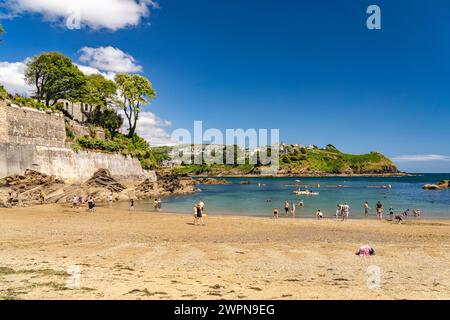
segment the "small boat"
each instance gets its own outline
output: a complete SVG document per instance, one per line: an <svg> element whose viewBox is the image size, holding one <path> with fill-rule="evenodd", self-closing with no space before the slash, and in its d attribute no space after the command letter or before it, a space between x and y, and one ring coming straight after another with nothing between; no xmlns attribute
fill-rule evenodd
<svg viewBox="0 0 450 320"><path fill-rule="evenodd" d="M317 196L318 194L319 196L319 192L313 192L308 190L302 191L297 190L293 192L297 195Z"/></svg>

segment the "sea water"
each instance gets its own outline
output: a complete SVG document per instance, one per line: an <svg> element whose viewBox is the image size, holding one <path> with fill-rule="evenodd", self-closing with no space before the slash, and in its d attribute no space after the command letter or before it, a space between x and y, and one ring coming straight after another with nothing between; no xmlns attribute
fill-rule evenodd
<svg viewBox="0 0 450 320"><path fill-rule="evenodd" d="M375 206L378 200L383 204L385 215L389 213L389 207L393 207L396 215L408 209L421 209L423 218L450 218L450 190L423 190L422 186L427 183L436 183L441 180L450 180L450 174L418 174L413 176L397 177L314 177L284 178L225 178L232 183L228 185L199 185L201 192L190 195L166 197L162 199L162 210L168 212L192 213L194 204L201 200L205 203L205 213L210 214L260 216L271 216L274 208L279 208L280 216L284 216L284 202L296 202L296 216L313 218L317 209L321 209L325 217L334 217L337 204L348 203L350 207L350 218L360 218L364 217L363 203L367 200L371 208L370 215L375 217ZM140 201L136 203L136 210L153 211L152 201ZM320 194L315 196L296 195L294 191L298 189L298 185L302 185L301 190L309 189ZM249 180L251 184L240 184L240 180ZM297 205L302 199L305 205L303 209ZM122 208L127 205L121 203Z"/></svg>

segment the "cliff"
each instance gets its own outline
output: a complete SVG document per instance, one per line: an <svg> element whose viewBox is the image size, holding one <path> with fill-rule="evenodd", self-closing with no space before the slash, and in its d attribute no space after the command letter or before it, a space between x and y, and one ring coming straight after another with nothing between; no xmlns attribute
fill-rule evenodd
<svg viewBox="0 0 450 320"><path fill-rule="evenodd" d="M28 168L63 180L67 183L79 183L88 179L99 169L108 169L115 178L128 181L132 181L157 178L154 173L143 170L138 160L129 156L83 151L75 152L66 144L66 127L64 117L58 113L51 113L34 109L9 105L6 101L0 99L0 178L7 176L23 174Z"/></svg>

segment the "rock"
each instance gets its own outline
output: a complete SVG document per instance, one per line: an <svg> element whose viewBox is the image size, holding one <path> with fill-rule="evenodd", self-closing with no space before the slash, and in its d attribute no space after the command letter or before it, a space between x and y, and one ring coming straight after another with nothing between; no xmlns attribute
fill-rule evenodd
<svg viewBox="0 0 450 320"><path fill-rule="evenodd" d="M95 172L91 178L84 183L86 186L98 188L105 188L112 192L118 193L121 192L127 188L112 177L110 172L106 169L100 169Z"/></svg>
<svg viewBox="0 0 450 320"><path fill-rule="evenodd" d="M450 180L442 180L444 181L440 181L438 184L439 187L443 189L447 189L450 188Z"/></svg>
<svg viewBox="0 0 450 320"><path fill-rule="evenodd" d="M435 184L427 184L422 187L422 188L426 190L436 190L441 189L440 186L439 186Z"/></svg>
<svg viewBox="0 0 450 320"><path fill-rule="evenodd" d="M231 184L231 182L221 178L220 179L214 178L199 178L195 180L196 185L197 184L210 185L226 185Z"/></svg>
<svg viewBox="0 0 450 320"><path fill-rule="evenodd" d="M423 186L423 189L428 190L432 190L449 189L450 187L450 180L443 180L436 184L427 184Z"/></svg>

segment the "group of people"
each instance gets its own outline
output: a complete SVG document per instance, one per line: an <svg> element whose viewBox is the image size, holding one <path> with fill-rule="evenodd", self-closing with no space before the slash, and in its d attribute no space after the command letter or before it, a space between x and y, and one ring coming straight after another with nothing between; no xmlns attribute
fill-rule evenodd
<svg viewBox="0 0 450 320"><path fill-rule="evenodd" d="M194 209L193 215L194 219L194 225L200 225L200 223L203 227L205 225L204 218L206 218L206 214L204 212L205 205L203 201L199 201L199 202L195 204L193 209Z"/></svg>
<svg viewBox="0 0 450 320"><path fill-rule="evenodd" d="M337 206L335 215L336 219L339 219L339 217L343 220L347 220L349 216L350 210L350 206L346 203L342 203L344 204L338 204Z"/></svg>
<svg viewBox="0 0 450 320"><path fill-rule="evenodd" d="M72 200L72 207L73 209L77 209L81 208L84 204L84 199L82 195L76 196L78 195L73 195ZM96 205L95 200L92 194L90 194L87 198L86 203L87 201L88 207L88 211L91 212L95 212L96 210Z"/></svg>

